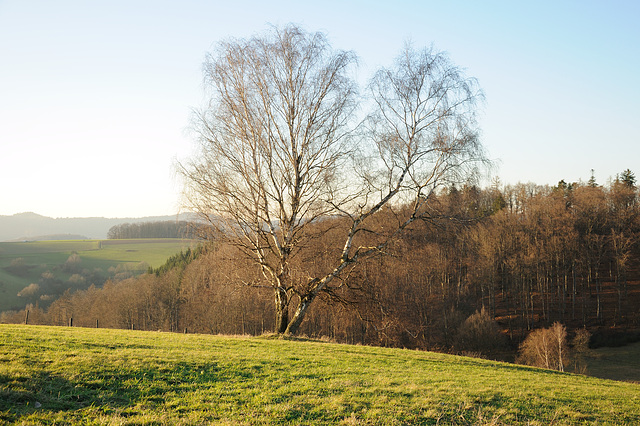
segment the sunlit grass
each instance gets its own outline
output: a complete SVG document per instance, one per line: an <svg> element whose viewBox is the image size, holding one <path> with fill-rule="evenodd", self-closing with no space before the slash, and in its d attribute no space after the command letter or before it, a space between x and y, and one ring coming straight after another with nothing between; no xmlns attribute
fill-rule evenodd
<svg viewBox="0 0 640 426"><path fill-rule="evenodd" d="M171 256L194 245L194 241L177 239L138 239L136 240L106 240L101 242L100 246L100 250L83 253L79 253L82 258L124 263L135 263L143 261L155 268L161 265Z"/></svg>
<svg viewBox="0 0 640 426"><path fill-rule="evenodd" d="M640 386L481 360L426 352L263 338L244 338L110 330L0 325L0 420L9 423L114 423L197 424L206 423L239 424L541 424L574 424L578 423L631 424L640 422Z"/></svg>

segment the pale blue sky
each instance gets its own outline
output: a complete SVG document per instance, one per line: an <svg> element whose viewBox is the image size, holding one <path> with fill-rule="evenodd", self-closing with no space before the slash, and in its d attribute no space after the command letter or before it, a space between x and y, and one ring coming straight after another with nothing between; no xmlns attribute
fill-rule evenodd
<svg viewBox="0 0 640 426"><path fill-rule="evenodd" d="M195 147L186 133L190 109L202 103L201 66L205 53L218 41L228 37L245 37L265 30L268 24L298 23L310 31L325 31L334 47L356 51L360 59L359 74L364 82L375 67L390 63L408 38L417 46L434 46L449 53L454 62L478 79L488 98L481 119L483 140L491 158L499 160L495 174L505 183L532 182L543 184L589 179L591 168L600 184L628 167L640 176L640 2L636 1L345 1L178 1L0 0L0 216L29 211L55 217L125 217L172 214L178 212L180 185L173 171L174 160L187 157Z"/></svg>

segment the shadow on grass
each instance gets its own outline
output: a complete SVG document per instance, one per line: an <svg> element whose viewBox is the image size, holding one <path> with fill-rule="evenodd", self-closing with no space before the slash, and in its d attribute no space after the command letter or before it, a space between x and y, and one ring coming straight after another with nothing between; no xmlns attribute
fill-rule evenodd
<svg viewBox="0 0 640 426"><path fill-rule="evenodd" d="M303 335L287 335L275 333L265 333L254 338L261 340L277 340L299 342L326 343L336 343L326 339L314 338Z"/></svg>
<svg viewBox="0 0 640 426"><path fill-rule="evenodd" d="M15 421L21 416L35 412L39 410L56 411L76 410L83 407L101 402L98 393L85 388L64 378L49 373L44 371L26 376L13 377L5 376L0 376L0 420Z"/></svg>
<svg viewBox="0 0 640 426"><path fill-rule="evenodd" d="M118 412L123 414L137 405L156 406L164 404L166 393L212 385L211 383L226 379L221 377L219 368L214 365L200 365L185 363L179 363L170 367L148 368L124 371L110 371L101 370L97 373L86 373L78 375L76 379L71 379L43 370L20 376L0 375L0 422L5 421L12 422L19 421L21 417L37 413L47 413L74 412L89 407L94 407L104 414Z"/></svg>

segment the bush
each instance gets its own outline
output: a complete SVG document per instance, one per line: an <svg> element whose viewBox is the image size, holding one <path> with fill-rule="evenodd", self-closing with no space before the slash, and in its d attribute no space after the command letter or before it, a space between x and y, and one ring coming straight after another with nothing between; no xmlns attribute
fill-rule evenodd
<svg viewBox="0 0 640 426"><path fill-rule="evenodd" d="M29 265L27 265L24 258L20 257L21 258L16 258L11 261L10 265L4 268L8 272L14 275L19 276L26 276L29 270Z"/></svg>
<svg viewBox="0 0 640 426"><path fill-rule="evenodd" d="M68 272L75 273L79 271L82 260L78 254L74 252L70 255L66 261L62 266L62 270L66 272Z"/></svg>
<svg viewBox="0 0 640 426"><path fill-rule="evenodd" d="M481 311L477 311L463 322L459 328L455 337L454 346L456 350L468 353L479 353L483 355L488 355L503 351L506 347L506 339L500 332L498 325L483 307Z"/></svg>
<svg viewBox="0 0 640 426"><path fill-rule="evenodd" d="M589 352L589 344L592 336L590 332L584 328L577 330L575 335L571 342L572 350L573 348L574 353L579 354L583 354Z"/></svg>
<svg viewBox="0 0 640 426"><path fill-rule="evenodd" d="M36 295L40 290L40 286L39 285L35 283L31 283L31 284L25 287L18 293L17 294L18 297L32 297Z"/></svg>
<svg viewBox="0 0 640 426"><path fill-rule="evenodd" d="M587 364L585 359L589 352L589 344L592 336L590 332L584 328L577 330L575 335L571 342L572 349L574 356L574 372L580 374L587 374Z"/></svg>

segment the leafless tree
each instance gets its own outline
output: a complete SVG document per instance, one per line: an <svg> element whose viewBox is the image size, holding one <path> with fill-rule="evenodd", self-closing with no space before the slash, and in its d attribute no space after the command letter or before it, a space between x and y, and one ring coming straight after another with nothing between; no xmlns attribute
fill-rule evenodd
<svg viewBox="0 0 640 426"><path fill-rule="evenodd" d="M364 257L380 252L412 222L429 217L428 202L438 187L466 177L484 157L476 132L476 106L483 96L474 79L467 78L443 53L406 47L391 68L379 70L369 85L370 102L359 102L356 84L349 73L356 60L354 53L332 50L325 36L290 25L248 39L222 42L204 64L205 81L212 98L207 106L195 114L194 126L201 148L201 154L179 167L185 182L186 207L198 213L214 232L209 238L223 238L255 261L260 278L248 284L266 286L274 290L277 333L295 334L317 294L345 284L344 276ZM326 232L328 222L339 228L341 237L335 241L332 264L320 270L309 265L314 259L300 260L300 253L314 247L320 232ZM370 105L373 110L359 126L353 120L360 105ZM391 228L379 226L376 217L383 212L397 218Z"/></svg>
<svg viewBox="0 0 640 426"><path fill-rule="evenodd" d="M519 356L517 361L524 364L563 371L568 359L568 353L567 334L566 327L559 322L555 322L551 327L538 329L531 332L521 344L519 348Z"/></svg>

